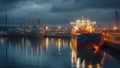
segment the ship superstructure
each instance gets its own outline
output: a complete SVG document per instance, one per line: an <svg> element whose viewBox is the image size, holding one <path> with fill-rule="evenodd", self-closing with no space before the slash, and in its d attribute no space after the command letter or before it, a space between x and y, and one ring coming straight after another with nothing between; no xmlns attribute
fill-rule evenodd
<svg viewBox="0 0 120 68"><path fill-rule="evenodd" d="M93 32L94 30L93 26L97 23L94 21L88 20L90 19L84 19L83 16L80 20L76 20L76 21L69 23L72 25L73 29L72 28L72 33L82 33L80 32L84 33L88 32L86 33L90 32Z"/></svg>

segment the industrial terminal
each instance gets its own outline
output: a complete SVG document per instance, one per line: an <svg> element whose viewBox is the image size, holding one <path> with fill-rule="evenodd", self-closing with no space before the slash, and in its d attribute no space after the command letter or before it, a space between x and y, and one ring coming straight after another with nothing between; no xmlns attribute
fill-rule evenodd
<svg viewBox="0 0 120 68"><path fill-rule="evenodd" d="M81 19L69 22L68 26L61 26L63 25L53 26L45 25L43 24L45 23L41 22L41 18L39 18L38 17L36 25L33 21L26 23L22 22L18 25L10 25L9 23L8 16L6 13L5 18L5 23L4 25L0 25L0 43L2 48L2 45L5 45L5 62L0 64L3 64L3 67L7 68L7 66L11 66L9 64L13 65L14 66L18 64L20 64L17 66L22 66L21 64L22 64L26 66L26 63L28 63L28 67L30 63L31 64L34 66L42 66L42 62L45 64L49 64L49 61L55 62L55 64L57 59L58 64L64 64L59 62L61 60L65 62L64 65L71 63L72 68L102 68L105 62L108 60L109 56L114 58L115 59L120 60L120 29L119 22L118 13L116 10L114 16L115 17L114 21L113 26L112 28L98 27L93 27L98 24L97 23L96 21L93 21L89 19L87 19L82 16ZM14 61L16 62L10 61L11 59L12 53L15 57L14 56ZM69 59L69 62L65 61L68 60L63 58L68 57ZM54 57L57 57L53 59L55 60L49 60ZM43 66L43 68L47 68L45 67ZM61 57L62 59L58 58ZM49 68L49 67L50 66L46 67ZM16 51L11 51L14 50ZM65 67L68 68L70 67ZM54 53L53 51L54 49ZM70 55L69 53L70 51Z"/></svg>

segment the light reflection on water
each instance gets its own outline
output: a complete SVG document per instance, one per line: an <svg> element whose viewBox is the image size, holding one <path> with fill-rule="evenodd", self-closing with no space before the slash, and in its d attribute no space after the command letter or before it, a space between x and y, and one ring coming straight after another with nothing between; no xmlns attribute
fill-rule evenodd
<svg viewBox="0 0 120 68"><path fill-rule="evenodd" d="M85 67L90 68L101 68L102 66L101 65L103 64L104 60L104 54L105 54L103 50L97 50L99 51L89 49L84 47L82 47L86 45L79 44L78 46L77 41L75 38L72 38L71 41L72 43L71 48L72 46L71 59L71 63L73 64L71 64L73 68L87 68Z"/></svg>
<svg viewBox="0 0 120 68"><path fill-rule="evenodd" d="M71 44L71 39L67 38L43 38L39 39L33 38L5 38L1 37L0 40L0 68L8 68L10 66L16 68L22 67L23 68L34 68L32 67L39 68L105 68L110 66L106 64L108 63L106 62L112 62L109 64L113 64L114 67L113 61L118 64L120 63L120 62L115 60L114 58L107 54L102 50L100 50L96 53L90 51L84 50L77 50L75 44ZM6 44L7 46L7 52L6 49Z"/></svg>

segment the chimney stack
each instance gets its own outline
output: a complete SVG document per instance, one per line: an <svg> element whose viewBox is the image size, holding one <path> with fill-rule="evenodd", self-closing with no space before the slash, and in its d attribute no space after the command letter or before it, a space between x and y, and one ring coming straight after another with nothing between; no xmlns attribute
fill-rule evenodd
<svg viewBox="0 0 120 68"><path fill-rule="evenodd" d="M115 11L115 25L118 29L118 24L119 26L118 21L118 13L119 12Z"/></svg>
<svg viewBox="0 0 120 68"><path fill-rule="evenodd" d="M5 25L7 29L7 13L5 16Z"/></svg>
<svg viewBox="0 0 120 68"><path fill-rule="evenodd" d="M8 27L7 18L7 14L5 14L5 22L6 32L8 32Z"/></svg>

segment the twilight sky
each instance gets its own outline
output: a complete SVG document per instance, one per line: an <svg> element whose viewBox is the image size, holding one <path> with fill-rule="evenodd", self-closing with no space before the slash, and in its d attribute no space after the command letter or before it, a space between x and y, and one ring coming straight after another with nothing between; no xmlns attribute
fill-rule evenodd
<svg viewBox="0 0 120 68"><path fill-rule="evenodd" d="M43 23L46 25L70 25L69 23L74 20L79 19L83 16L89 19L94 20L96 21L98 25L106 26L109 25L113 25L114 21L114 12L117 11L119 12L119 18L120 16L120 0L0 0L0 24L4 24L4 15L7 14L8 14L8 18L9 24L19 24L21 22L30 22L32 18L34 21L34 23L36 23L36 19L41 18Z"/></svg>

